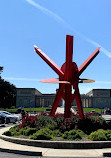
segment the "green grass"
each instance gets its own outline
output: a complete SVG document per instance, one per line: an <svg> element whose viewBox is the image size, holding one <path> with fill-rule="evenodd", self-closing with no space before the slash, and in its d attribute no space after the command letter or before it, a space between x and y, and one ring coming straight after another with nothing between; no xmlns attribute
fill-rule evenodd
<svg viewBox="0 0 111 158"><path fill-rule="evenodd" d="M46 111L47 107L41 108L43 107L40 107L36 108L22 108L26 111L30 111L28 112L33 111ZM15 113L16 112L18 108L13 108L15 109L0 109L3 111L7 111L11 113Z"/></svg>
<svg viewBox="0 0 111 158"><path fill-rule="evenodd" d="M29 112L32 111L37 111L35 112L40 111L47 111L45 110L49 108L47 107L43 107L45 108L39 107L37 108L23 108L24 110ZM101 109L103 111L105 109L93 108L83 108L83 111L86 112L92 112L90 111L95 110L97 112L101 112ZM15 109L1 109L3 112L3 110L6 111L13 113L15 113L17 110L17 108L13 108Z"/></svg>
<svg viewBox="0 0 111 158"><path fill-rule="evenodd" d="M105 109L93 108L83 108L83 111L86 112L92 112L90 111L95 110L95 112L99 112L99 113Z"/></svg>

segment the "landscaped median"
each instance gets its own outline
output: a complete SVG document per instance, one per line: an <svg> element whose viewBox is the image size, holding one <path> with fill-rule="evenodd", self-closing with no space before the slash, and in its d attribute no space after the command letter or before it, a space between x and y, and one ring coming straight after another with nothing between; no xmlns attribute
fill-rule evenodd
<svg viewBox="0 0 111 158"><path fill-rule="evenodd" d="M25 145L40 147L52 148L61 149L88 149L107 148L111 148L111 135L110 124L107 124L104 119L99 116L90 116L86 115L84 119L80 119L79 117L74 115L70 118L66 119L61 115L57 115L53 118L48 116L40 115L42 116L28 116L23 120L21 124L15 126L10 128L9 130L4 132L0 137L1 138L8 141Z"/></svg>

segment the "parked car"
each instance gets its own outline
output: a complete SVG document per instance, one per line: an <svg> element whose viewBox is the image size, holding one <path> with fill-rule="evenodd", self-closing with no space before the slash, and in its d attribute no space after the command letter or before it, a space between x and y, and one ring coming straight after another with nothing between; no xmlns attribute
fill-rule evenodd
<svg viewBox="0 0 111 158"><path fill-rule="evenodd" d="M0 116L4 118L5 119L5 123L8 123L6 124L11 123L15 123L20 120L18 116L14 115L13 114L6 111L0 111Z"/></svg>
<svg viewBox="0 0 111 158"><path fill-rule="evenodd" d="M104 113L107 115L111 115L111 109L106 109Z"/></svg>
<svg viewBox="0 0 111 158"><path fill-rule="evenodd" d="M97 112L94 110L92 110L91 113L97 115L101 116L101 113Z"/></svg>
<svg viewBox="0 0 111 158"><path fill-rule="evenodd" d="M5 119L0 113L0 124L4 124L5 123Z"/></svg>

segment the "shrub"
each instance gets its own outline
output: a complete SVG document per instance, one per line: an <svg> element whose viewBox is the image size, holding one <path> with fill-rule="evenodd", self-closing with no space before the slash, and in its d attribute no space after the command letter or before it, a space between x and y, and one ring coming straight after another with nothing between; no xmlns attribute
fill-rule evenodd
<svg viewBox="0 0 111 158"><path fill-rule="evenodd" d="M68 133L70 132L67 131L66 130L62 136L63 139L67 139L68 137Z"/></svg>
<svg viewBox="0 0 111 158"><path fill-rule="evenodd" d="M57 128L63 133L66 131L70 131L70 130L75 128L77 123L78 117L77 120L75 116L74 116L70 118L65 118L61 115L56 115L55 120L55 121L57 124Z"/></svg>
<svg viewBox="0 0 111 158"><path fill-rule="evenodd" d="M62 136L63 139L74 140L78 140L82 139L83 135L85 135L84 132L83 132L79 130L71 130L68 132L69 131L64 132L64 134Z"/></svg>
<svg viewBox="0 0 111 158"><path fill-rule="evenodd" d="M78 124L79 120L80 119L78 115L74 115L70 118L72 119L71 122L71 129L73 129L76 128L74 129L78 128Z"/></svg>
<svg viewBox="0 0 111 158"><path fill-rule="evenodd" d="M10 131L6 131L2 134L8 136L12 136Z"/></svg>
<svg viewBox="0 0 111 158"><path fill-rule="evenodd" d="M10 133L11 131L11 136L19 136L20 135L18 125L14 125L16 126L10 128L9 131Z"/></svg>
<svg viewBox="0 0 111 158"><path fill-rule="evenodd" d="M38 123L39 127L46 128L44 127L48 127L52 130L56 129L57 127L57 123L55 122L53 117L52 117L41 115L42 116L38 116Z"/></svg>
<svg viewBox="0 0 111 158"><path fill-rule="evenodd" d="M106 135L106 131L102 129L100 129L96 131L91 133L88 138L94 141L106 141L107 139Z"/></svg>
<svg viewBox="0 0 111 158"><path fill-rule="evenodd" d="M8 130L11 132L17 131L18 133L19 129L18 125L16 125L12 127Z"/></svg>
<svg viewBox="0 0 111 158"><path fill-rule="evenodd" d="M87 117L83 119L79 119L78 124L78 129L80 129L86 133L89 134L94 131L95 131L99 129L106 129L106 123L104 119L102 117L98 116L90 116L88 117Z"/></svg>
<svg viewBox="0 0 111 158"><path fill-rule="evenodd" d="M76 133L80 135L81 138L86 137L88 135L86 134L81 130L77 129L76 132Z"/></svg>
<svg viewBox="0 0 111 158"><path fill-rule="evenodd" d="M107 130L106 133L107 140L111 140L111 130Z"/></svg>
<svg viewBox="0 0 111 158"><path fill-rule="evenodd" d="M23 130L23 135L27 136L32 135L35 133L36 133L37 129L35 128L28 128L25 130Z"/></svg>
<svg viewBox="0 0 111 158"><path fill-rule="evenodd" d="M30 139L39 140L49 140L53 139L52 135L50 134L50 130L48 129L44 129L46 128L42 129L39 130L35 133L29 137ZM48 133L48 131L49 131L49 132Z"/></svg>
<svg viewBox="0 0 111 158"><path fill-rule="evenodd" d="M38 122L37 118L38 120L37 116L29 116L25 117L22 121L22 124L19 125L19 128L23 128L27 126L29 126L31 128L36 128L37 127L38 129Z"/></svg>
<svg viewBox="0 0 111 158"><path fill-rule="evenodd" d="M25 131L24 127L23 129L22 127L19 131L20 135L24 135Z"/></svg>
<svg viewBox="0 0 111 158"><path fill-rule="evenodd" d="M82 137L75 131L77 130L73 130L69 131L67 139L70 140L80 140Z"/></svg>
<svg viewBox="0 0 111 158"><path fill-rule="evenodd" d="M57 137L61 137L62 135L62 133L58 130L54 130L52 133L53 136Z"/></svg>

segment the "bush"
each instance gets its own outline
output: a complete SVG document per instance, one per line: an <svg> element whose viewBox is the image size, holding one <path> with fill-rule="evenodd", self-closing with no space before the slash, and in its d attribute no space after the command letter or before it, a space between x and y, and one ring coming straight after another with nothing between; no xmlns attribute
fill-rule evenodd
<svg viewBox="0 0 111 158"><path fill-rule="evenodd" d="M57 123L55 122L53 117L52 117L41 115L42 116L38 116L38 123L39 127L43 128L48 127L52 130L56 129L57 127Z"/></svg>
<svg viewBox="0 0 111 158"><path fill-rule="evenodd" d="M8 136L12 136L10 131L6 131L2 134Z"/></svg>
<svg viewBox="0 0 111 158"><path fill-rule="evenodd" d="M59 129L63 134L65 131L69 131L77 127L78 122L79 118L80 117L75 116L75 115L70 118L64 118L64 116L60 114L57 114L54 119L57 124L57 129Z"/></svg>
<svg viewBox="0 0 111 158"><path fill-rule="evenodd" d="M53 136L57 137L61 137L62 135L62 133L58 130L54 130L52 133Z"/></svg>
<svg viewBox="0 0 111 158"><path fill-rule="evenodd" d="M18 125L14 125L16 126L10 128L9 131L10 133L11 131L11 136L19 136L20 135Z"/></svg>
<svg viewBox="0 0 111 158"><path fill-rule="evenodd" d="M106 134L107 140L111 140L111 130L107 130Z"/></svg>
<svg viewBox="0 0 111 158"><path fill-rule="evenodd" d="M39 140L49 140L53 139L52 135L49 133L51 133L49 129L44 129L46 128L42 129L39 130L35 133L29 137L30 139Z"/></svg>
<svg viewBox="0 0 111 158"><path fill-rule="evenodd" d="M81 130L77 129L79 130L76 130L76 133L80 135L81 138L86 137L88 135L86 134Z"/></svg>
<svg viewBox="0 0 111 158"><path fill-rule="evenodd" d="M82 139L83 136L86 136L84 132L80 130L71 130L68 132L69 131L64 132L64 134L62 136L63 139L74 140L78 140Z"/></svg>
<svg viewBox="0 0 111 158"><path fill-rule="evenodd" d="M71 130L70 132L69 130L68 137L67 139L70 140L79 140L83 138L75 131L77 130Z"/></svg>
<svg viewBox="0 0 111 158"><path fill-rule="evenodd" d="M91 133L88 138L94 141L106 141L107 140L106 131L102 129L100 129L96 131Z"/></svg>
<svg viewBox="0 0 111 158"><path fill-rule="evenodd" d="M89 134L94 131L95 131L99 129L106 129L107 124L106 123L106 122L102 117L98 116L91 116L87 117L83 119L79 119L78 124L78 129L80 129L86 133Z"/></svg>
<svg viewBox="0 0 111 158"><path fill-rule="evenodd" d="M68 133L70 132L67 131L66 130L62 136L63 139L67 139L68 137Z"/></svg>
<svg viewBox="0 0 111 158"><path fill-rule="evenodd" d="M16 125L12 127L9 129L10 132L19 131L19 129L18 125Z"/></svg>
<svg viewBox="0 0 111 158"><path fill-rule="evenodd" d="M36 133L37 129L35 128L28 128L25 130L23 130L23 135L27 136L32 135L35 133Z"/></svg>
<svg viewBox="0 0 111 158"><path fill-rule="evenodd" d="M26 117L22 120L22 124L19 125L19 128L23 128L27 126L31 128L38 128L38 120L37 116L30 116L26 115L28 116Z"/></svg>

